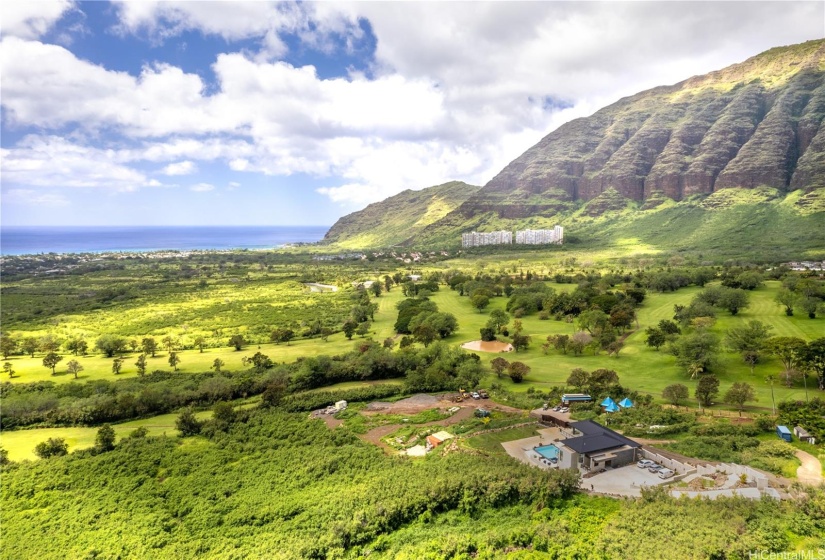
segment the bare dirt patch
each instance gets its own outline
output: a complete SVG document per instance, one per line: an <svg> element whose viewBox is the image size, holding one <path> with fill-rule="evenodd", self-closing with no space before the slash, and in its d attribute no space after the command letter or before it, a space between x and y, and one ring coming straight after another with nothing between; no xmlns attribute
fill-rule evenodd
<svg viewBox="0 0 825 560"><path fill-rule="evenodd" d="M476 340L478 341L473 341L462 344L461 347L465 349L484 352L496 353L509 352L513 351L513 344L496 341L484 341Z"/></svg>
<svg viewBox="0 0 825 560"><path fill-rule="evenodd" d="M446 405L448 401L444 400L440 397L426 394L417 394L412 396L392 403L378 401L369 403L362 412L367 415L375 414L379 413L384 414L406 414L413 415L434 408Z"/></svg>

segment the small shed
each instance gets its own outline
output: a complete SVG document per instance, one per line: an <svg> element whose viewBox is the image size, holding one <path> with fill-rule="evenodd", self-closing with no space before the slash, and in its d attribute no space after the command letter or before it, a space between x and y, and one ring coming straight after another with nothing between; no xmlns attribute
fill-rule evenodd
<svg viewBox="0 0 825 560"><path fill-rule="evenodd" d="M588 394L576 393L570 394L562 394L562 403L566 405L572 402L588 402L592 401L592 397Z"/></svg>
<svg viewBox="0 0 825 560"><path fill-rule="evenodd" d="M804 428L800 426L796 426L793 431L794 435L796 435L800 441L807 442L805 443L815 444L815 438L808 433Z"/></svg>
<svg viewBox="0 0 825 560"><path fill-rule="evenodd" d="M777 435L782 439L788 442L792 442L792 435L790 430L785 426L777 426L776 431Z"/></svg>
<svg viewBox="0 0 825 560"><path fill-rule="evenodd" d="M440 445L445 441L454 437L453 435L445 431L440 431L426 437L426 446L428 450L436 447Z"/></svg>
<svg viewBox="0 0 825 560"><path fill-rule="evenodd" d="M342 401L337 401L334 406L337 411L345 410L346 409L348 405L346 400L340 400Z"/></svg>

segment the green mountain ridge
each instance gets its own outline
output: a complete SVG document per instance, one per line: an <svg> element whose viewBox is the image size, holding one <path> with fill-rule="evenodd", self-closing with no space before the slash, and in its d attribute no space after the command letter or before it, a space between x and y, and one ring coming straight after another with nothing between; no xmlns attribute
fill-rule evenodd
<svg viewBox="0 0 825 560"><path fill-rule="evenodd" d="M764 258L825 258L825 61L825 39L770 50L735 65L672 85L654 88L620 100L588 117L567 122L513 161L482 188L461 189L451 194L454 183L402 194L345 217L331 229L325 240L347 248L368 248L398 245L421 248L458 247L461 232L565 226L567 241L593 247L635 244L650 251L698 251L733 257L748 254Z"/></svg>
<svg viewBox="0 0 825 560"><path fill-rule="evenodd" d="M347 215L339 219L325 235L323 243L334 243L343 248L386 247L403 244L421 232L428 226L435 223L455 209L481 188L458 181L454 181L416 191L406 190L383 201L371 204L362 210Z"/></svg>

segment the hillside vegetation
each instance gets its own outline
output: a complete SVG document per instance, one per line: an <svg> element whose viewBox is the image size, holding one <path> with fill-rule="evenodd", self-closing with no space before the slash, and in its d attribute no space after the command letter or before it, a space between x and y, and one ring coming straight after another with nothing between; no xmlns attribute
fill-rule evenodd
<svg viewBox="0 0 825 560"><path fill-rule="evenodd" d="M387 247L401 244L418 234L427 226L436 222L451 212L480 188L459 181L455 181L417 191L406 190L381 202L372 204L362 210L340 218L325 235L324 242L329 243L333 242L344 248Z"/></svg>
<svg viewBox="0 0 825 560"><path fill-rule="evenodd" d="M481 189L473 191L451 182L436 190L409 191L339 220L326 239L348 248L373 248L399 244L419 248L457 247L462 232L551 227L559 223L566 228L566 241L601 247L634 245L648 251L694 251L722 256L745 256L762 259L825 258L825 125L825 39L771 50L730 67L669 86L658 87L621 100L585 118L576 119L558 128L508 165ZM453 189L452 209L442 202Z"/></svg>

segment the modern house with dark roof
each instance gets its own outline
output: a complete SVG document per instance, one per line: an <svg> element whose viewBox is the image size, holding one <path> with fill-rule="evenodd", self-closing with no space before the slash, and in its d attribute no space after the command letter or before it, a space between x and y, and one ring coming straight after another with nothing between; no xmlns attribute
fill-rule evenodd
<svg viewBox="0 0 825 560"><path fill-rule="evenodd" d="M636 461L638 451L641 445L591 420L569 423L574 436L554 443L558 450L558 464L560 468L579 468L586 471L598 470L607 467L616 468Z"/></svg>

